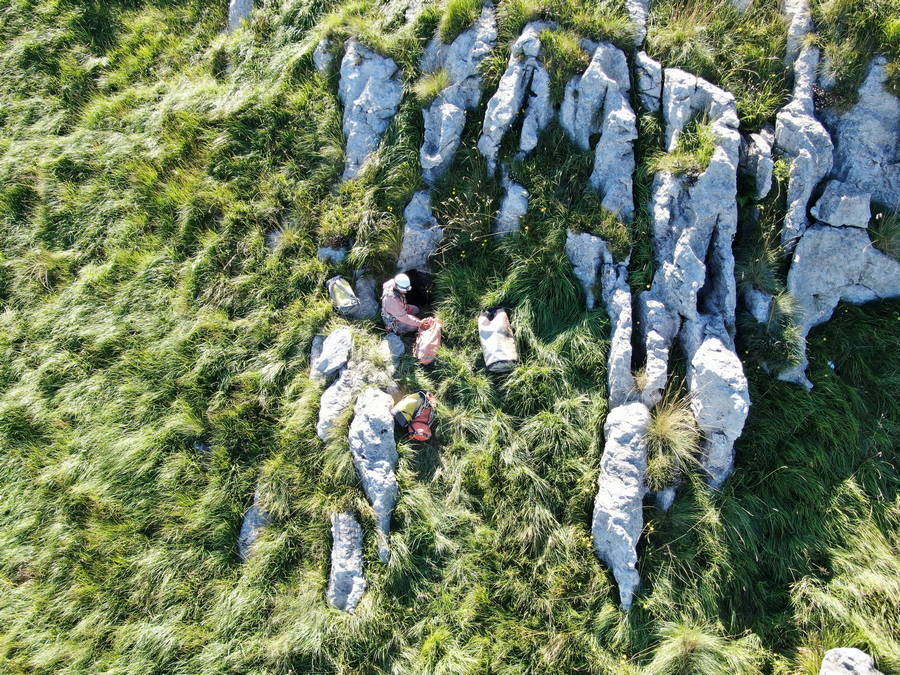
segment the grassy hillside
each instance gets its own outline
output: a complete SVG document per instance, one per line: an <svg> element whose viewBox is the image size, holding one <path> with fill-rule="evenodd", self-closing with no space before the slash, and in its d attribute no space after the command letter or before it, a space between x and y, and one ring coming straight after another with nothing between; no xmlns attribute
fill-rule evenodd
<svg viewBox="0 0 900 675"><path fill-rule="evenodd" d="M430 445L400 445L400 491L390 565L377 563L373 519L343 441L321 444L313 430L321 388L306 377L311 337L338 324L322 288L329 275L364 266L386 275L399 249L403 207L419 184L420 100L407 95L376 159L360 179L337 187L343 163L337 79L316 74L308 52L319 35L360 35L399 59L412 93L419 52L435 30L454 32L466 6L455 1L451 18L432 8L411 26L374 24L378 6L305 1L265 2L245 29L223 36L227 3L124 0L0 0L0 660L3 673L570 673L815 673L825 648L856 645L875 655L884 673L900 673L900 540L896 439L900 432L900 302L844 307L810 338L812 393L772 380L760 366L770 355L756 343L743 345L754 407L737 451L737 471L719 494L691 475L669 514L647 505L640 595L630 614L620 613L613 579L592 553L589 524L602 444L609 323L603 311L588 312L563 250L566 226L599 231L632 255L632 282L637 288L651 277L646 212L631 229L616 221L591 222L594 205L582 191L591 163L553 130L515 174L533 194L522 235L497 241L488 236L499 193L474 148L482 114L471 115L458 160L432 200L448 235L436 262L436 309L447 326L445 350L433 371L402 365L402 386L433 388L441 401L438 431ZM330 553L329 513L345 506L359 511L366 534L367 593L354 617L330 609L324 601ZM619 41L628 37L621 4L510 0L499 5L501 40L508 41L528 18L562 12L565 28ZM509 377L488 376L481 367L474 320L481 308L502 303L512 308L523 364ZM707 75L747 93L741 119L751 129L772 115L787 92L780 70L760 85L756 71L742 80L738 73ZM240 563L234 541L257 484L272 520L249 563ZM636 193L646 195L658 121L645 115ZM353 246L346 268L316 261L316 246L339 243ZM754 17L741 45L781 54ZM486 87L497 80L509 51L505 43L488 62ZM664 36L649 42L667 65L681 65ZM379 326L356 322L358 341L374 340ZM774 1L759 0L757 11L774 22ZM757 84L766 98L749 105ZM661 18L678 3L659 3Z"/></svg>

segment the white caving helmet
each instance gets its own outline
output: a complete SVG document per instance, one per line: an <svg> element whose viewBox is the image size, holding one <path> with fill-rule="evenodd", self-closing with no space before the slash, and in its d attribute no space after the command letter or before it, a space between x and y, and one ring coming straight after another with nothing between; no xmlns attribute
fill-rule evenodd
<svg viewBox="0 0 900 675"><path fill-rule="evenodd" d="M410 278L405 273L401 273L394 276L394 281L396 286L400 291L405 292L409 291L412 287Z"/></svg>

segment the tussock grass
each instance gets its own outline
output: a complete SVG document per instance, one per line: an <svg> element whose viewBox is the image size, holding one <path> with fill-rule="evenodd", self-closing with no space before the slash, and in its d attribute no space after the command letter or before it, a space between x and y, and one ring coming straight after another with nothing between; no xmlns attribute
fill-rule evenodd
<svg viewBox="0 0 900 675"><path fill-rule="evenodd" d="M450 74L446 69L442 68L433 73L425 74L417 80L413 88L413 92L420 103L422 107L427 107L450 83Z"/></svg>
<svg viewBox="0 0 900 675"><path fill-rule="evenodd" d="M544 62L550 75L551 83L550 93L553 104L558 106L562 102L566 85L573 76L582 73L589 63L590 59L589 54L580 47L581 36L573 30L543 30L540 35L541 44L543 52Z"/></svg>
<svg viewBox="0 0 900 675"><path fill-rule="evenodd" d="M698 467L701 435L690 406L690 399L673 389L669 391L660 403L653 409L650 424L647 431L648 453L647 485L651 490L660 490L670 486L678 480L680 476Z"/></svg>
<svg viewBox="0 0 900 675"><path fill-rule="evenodd" d="M715 139L710 122L701 115L686 124L677 139L675 147L670 153L657 152L649 161L649 169L653 172L665 171L678 176L696 177L703 173L708 167L715 150Z"/></svg>
<svg viewBox="0 0 900 675"><path fill-rule="evenodd" d="M704 78L734 94L742 127L752 131L757 129L773 118L778 109L787 102L790 94L788 73L783 64L786 42L786 22L776 0L755 1L745 13L726 0L705 0L698 2L683 0L665 0L651 4L646 47L649 54L668 67L678 67Z"/></svg>
<svg viewBox="0 0 900 675"><path fill-rule="evenodd" d="M816 27L816 39L823 49L826 57L824 68L826 76L834 81L834 85L828 90L827 99L841 108L847 108L858 100L858 89L868 72L870 62L877 55L883 55L888 61L888 89L895 95L900 95L900 22L895 4L889 0L878 0L863 3L856 0L816 0L811 6Z"/></svg>
<svg viewBox="0 0 900 675"><path fill-rule="evenodd" d="M449 45L457 37L475 23L480 15L482 8L482 0L450 0L447 4L438 26L438 33L442 42Z"/></svg>
<svg viewBox="0 0 900 675"><path fill-rule="evenodd" d="M896 212L876 204L873 208L873 215L869 225L869 231L874 247L900 261L900 215Z"/></svg>

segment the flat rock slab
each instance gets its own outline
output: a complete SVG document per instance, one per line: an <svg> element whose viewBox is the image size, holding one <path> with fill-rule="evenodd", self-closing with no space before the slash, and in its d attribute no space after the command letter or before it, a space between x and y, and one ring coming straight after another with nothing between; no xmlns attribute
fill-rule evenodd
<svg viewBox="0 0 900 675"><path fill-rule="evenodd" d="M337 373L348 364L353 344L353 334L347 327L335 330L320 342L317 354L315 340L313 354L315 359L311 361L311 367L312 379L319 381L325 381L331 376Z"/></svg>
<svg viewBox="0 0 900 675"><path fill-rule="evenodd" d="M327 599L330 605L345 612L353 613L364 593L367 586L363 573L363 530L352 513L348 512L332 513L331 520L332 545L330 577L327 593Z"/></svg>
<svg viewBox="0 0 900 675"><path fill-rule="evenodd" d="M390 412L393 405L393 397L378 389L368 388L359 395L354 411L354 418L349 429L349 443L354 463L364 490L375 512L379 535L379 556L384 563L390 558L389 544L392 512L399 496L399 490L395 472L399 459L394 434L394 419Z"/></svg>
<svg viewBox="0 0 900 675"><path fill-rule="evenodd" d="M800 331L805 347L805 338L813 327L827 321L840 301L845 301L859 304L878 299L897 297L900 293L900 262L873 247L866 230L855 227L837 228L825 225L814 225L807 230L796 247L788 277L788 290L796 299L801 318ZM804 357L798 366L779 375L779 379L798 383L808 388L813 386L804 373L809 361Z"/></svg>
<svg viewBox="0 0 900 675"><path fill-rule="evenodd" d="M398 271L406 271L413 270L428 271L430 258L434 253L444 237L444 231L432 213L430 195L430 191L422 190L415 193L404 211L405 222L403 239L397 265Z"/></svg>
<svg viewBox="0 0 900 675"><path fill-rule="evenodd" d="M344 180L349 180L359 175L366 161L377 148L384 133L399 107L403 91L402 78L397 64L391 59L375 52L354 39L349 39L340 69L339 96L344 107L343 130L346 139Z"/></svg>

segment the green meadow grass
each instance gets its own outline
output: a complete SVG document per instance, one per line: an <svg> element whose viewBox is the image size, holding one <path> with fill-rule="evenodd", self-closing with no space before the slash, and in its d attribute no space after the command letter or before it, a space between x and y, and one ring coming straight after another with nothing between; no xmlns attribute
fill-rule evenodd
<svg viewBox="0 0 900 675"><path fill-rule="evenodd" d="M374 517L357 480L345 439L350 416L339 419L337 439L323 445L314 430L321 387L307 378L311 338L346 322L332 313L322 282L365 265L380 278L390 272L399 249L403 207L421 183L417 158L422 135L418 100L407 96L374 161L357 181L337 186L344 162L336 74L313 72L310 35L372 39L403 63L409 88L420 76L414 63L441 19L433 10L409 28L373 26L374 6L299 1L263 4L243 29L225 35L225 2L0 0L0 671L12 673L734 673L815 673L823 650L844 645L866 649L885 673L899 673L897 441L900 423L900 303L845 306L810 336L811 394L764 373L764 352L744 354L754 406L737 450L737 470L720 493L711 492L686 462L679 498L668 514L647 506L639 555L643 585L631 614L622 614L612 576L593 555L589 527L602 447L609 322L603 310L588 312L563 250L567 226L609 237L618 256L630 255L636 290L653 276L646 203L659 120L642 115L635 223L590 218L597 198L582 191L592 164L555 129L547 131L534 155L512 169L533 195L521 234L497 240L490 229L502 193L475 150L482 110L470 115L459 157L432 200L448 234L435 260L435 310L446 325L445 345L430 371L402 363L401 385L437 392L440 420L430 444L400 443L399 494L390 564L377 562ZM329 513L356 509L365 530L366 595L352 617L325 603L330 551ZM479 310L500 304L510 307L523 363L509 376L488 375L482 366L475 325ZM238 559L235 540L256 488L272 520L247 564ZM618 30L619 14L609 5L560 4L565 29ZM350 262L336 267L316 260L315 248L326 243L350 246ZM501 3L505 47L525 5ZM353 325L359 344L370 347L379 327L365 321Z"/></svg>

